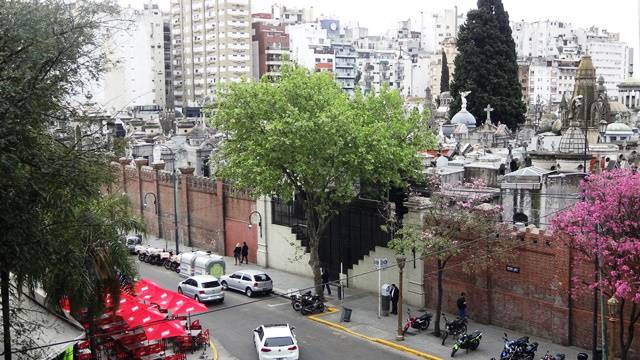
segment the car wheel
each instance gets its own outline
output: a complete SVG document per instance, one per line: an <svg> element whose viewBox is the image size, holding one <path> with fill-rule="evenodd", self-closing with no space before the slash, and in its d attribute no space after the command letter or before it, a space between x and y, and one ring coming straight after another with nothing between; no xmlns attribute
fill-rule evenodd
<svg viewBox="0 0 640 360"><path fill-rule="evenodd" d="M201 302L198 295L195 295L194 298L195 301L200 302Z"/></svg>
<svg viewBox="0 0 640 360"><path fill-rule="evenodd" d="M226 281L222 281L221 283L221 287L222 286L224 290L228 290L228 285Z"/></svg>
<svg viewBox="0 0 640 360"><path fill-rule="evenodd" d="M253 290L252 292L251 288L247 287L249 288L246 288L245 293L248 297L252 297L253 295Z"/></svg>
<svg viewBox="0 0 640 360"><path fill-rule="evenodd" d="M182 291L181 287L178 287L178 292L179 294L183 294L183 289Z"/></svg>

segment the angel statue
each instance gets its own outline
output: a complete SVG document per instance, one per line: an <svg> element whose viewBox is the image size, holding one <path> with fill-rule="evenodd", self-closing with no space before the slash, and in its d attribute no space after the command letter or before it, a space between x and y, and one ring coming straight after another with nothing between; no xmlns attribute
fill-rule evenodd
<svg viewBox="0 0 640 360"><path fill-rule="evenodd" d="M462 100L461 109L463 110L467 110L467 103L466 96L467 96L472 92L470 91L463 91L465 92L460 92L461 102Z"/></svg>

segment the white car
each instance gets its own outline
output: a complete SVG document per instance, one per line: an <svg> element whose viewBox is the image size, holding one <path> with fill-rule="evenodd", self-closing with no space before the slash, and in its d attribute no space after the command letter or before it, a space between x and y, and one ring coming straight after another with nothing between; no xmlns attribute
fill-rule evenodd
<svg viewBox="0 0 640 360"><path fill-rule="evenodd" d="M261 325L253 331L255 345L259 360L299 360L299 350L297 341L292 327L287 324L274 324L270 325Z"/></svg>
<svg viewBox="0 0 640 360"><path fill-rule="evenodd" d="M203 303L212 301L223 302L224 300L224 295L223 288L216 277L209 275L196 275L188 278L178 284L178 293L183 294L196 300Z"/></svg>
<svg viewBox="0 0 640 360"><path fill-rule="evenodd" d="M247 269L248 270L240 270L228 275L224 275L220 277L220 281L224 289L231 289L243 292L250 297L257 293L265 293L267 294L271 292L273 288L273 281L264 271Z"/></svg>

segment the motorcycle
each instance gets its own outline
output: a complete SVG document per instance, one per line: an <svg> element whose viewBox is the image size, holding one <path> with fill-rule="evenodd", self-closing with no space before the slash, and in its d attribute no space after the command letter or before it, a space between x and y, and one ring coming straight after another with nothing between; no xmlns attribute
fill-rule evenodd
<svg viewBox="0 0 640 360"><path fill-rule="evenodd" d="M171 271L179 272L179 271L181 256L180 254L176 255L175 255L171 252L169 252L169 257L164 259L163 264L164 268Z"/></svg>
<svg viewBox="0 0 640 360"><path fill-rule="evenodd" d="M318 295L314 295L310 298L303 297L301 303L301 307L300 311L302 315L307 315L311 313L321 313L325 311L325 306L323 302Z"/></svg>
<svg viewBox="0 0 640 360"><path fill-rule="evenodd" d="M540 359L543 360L565 360L565 354L561 354L551 355L547 350L547 353Z"/></svg>
<svg viewBox="0 0 640 360"><path fill-rule="evenodd" d="M535 354L537 350L538 346L537 342L529 343L529 337L525 336L515 340L509 340L507 335L505 332L503 339L505 342L503 350L500 355L500 360L534 360Z"/></svg>
<svg viewBox="0 0 640 360"><path fill-rule="evenodd" d="M465 334L459 337L455 344L453 346L451 354L451 357L454 357L456 352L460 349L464 349L468 352L469 350L474 351L479 347L480 341L482 337L482 333L478 330L476 330L471 334Z"/></svg>
<svg viewBox="0 0 640 360"><path fill-rule="evenodd" d="M303 294L295 293L290 296L291 300L292 308L296 311L300 311L302 307L303 302L307 302L311 301L312 297L313 297L311 291L308 291Z"/></svg>
<svg viewBox="0 0 640 360"><path fill-rule="evenodd" d="M403 336L409 328L417 329L418 331L425 330L429 327L432 317L431 313L426 312L418 317L411 315L410 309L407 310L408 318L403 328Z"/></svg>
<svg viewBox="0 0 640 360"><path fill-rule="evenodd" d="M448 321L445 314L443 312L442 316L445 323L445 328L443 332L442 345L445 345L446 340L449 335L458 336L466 333L467 329L467 318L457 318L452 321Z"/></svg>

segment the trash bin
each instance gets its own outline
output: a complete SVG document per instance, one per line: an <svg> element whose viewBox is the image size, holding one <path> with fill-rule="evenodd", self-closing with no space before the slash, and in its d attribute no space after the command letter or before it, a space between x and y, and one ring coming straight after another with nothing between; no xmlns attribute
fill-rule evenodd
<svg viewBox="0 0 640 360"><path fill-rule="evenodd" d="M345 307L343 307L341 322L350 322L351 315L352 313L352 309Z"/></svg>
<svg viewBox="0 0 640 360"><path fill-rule="evenodd" d="M381 311L381 315L384 316L389 316L391 298L390 293L391 286L388 284L384 284L381 288L380 295Z"/></svg>

